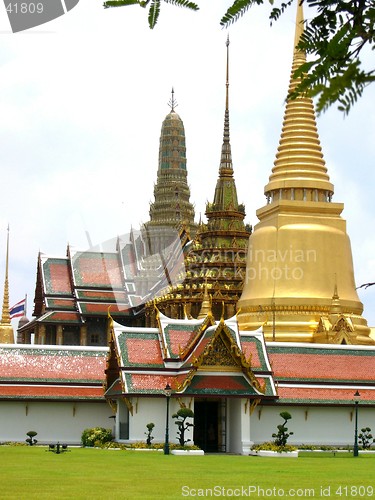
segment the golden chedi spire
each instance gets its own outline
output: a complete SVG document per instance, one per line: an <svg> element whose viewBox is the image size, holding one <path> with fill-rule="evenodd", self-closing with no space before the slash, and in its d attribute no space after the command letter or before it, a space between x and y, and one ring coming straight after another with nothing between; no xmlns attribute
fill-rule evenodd
<svg viewBox="0 0 375 500"><path fill-rule="evenodd" d="M323 157L316 125L314 106L311 97L300 97L296 99L287 100L281 136L274 166L269 182L265 188L265 193L268 199L314 199L314 201L325 201L333 196L333 185L329 182L329 178ZM296 48L303 30L303 14L302 5L298 5L291 77L289 87L289 95L300 81L292 76L300 65L306 62L306 54Z"/></svg>
<svg viewBox="0 0 375 500"><path fill-rule="evenodd" d="M6 259L5 273L4 288L4 292L2 310L2 316L0 326L0 343L11 344L9 343L14 343L14 334L10 319L9 306L9 288L8 275L9 253L9 227L8 225L7 236Z"/></svg>
<svg viewBox="0 0 375 500"><path fill-rule="evenodd" d="M340 313L350 318L354 328L352 338L356 344L373 343L366 320L362 316L363 306L358 297L355 287L351 248L346 229L346 222L341 217L343 203L332 203L333 186L330 182L322 153L316 125L315 113L312 98L305 96L300 96L287 102L280 141L273 169L265 189L267 205L257 211L258 222L249 240L245 285L238 306L241 310L237 317L242 330L254 330L269 318L264 327L266 340L306 342L320 342L322 337L317 332L320 319L328 315L332 306L332 289L340 289ZM305 54L296 48L303 29L303 6L298 2L292 69L289 92L295 88L297 81L293 76L296 69L306 60ZM325 342L335 342L338 337L328 336Z"/></svg>

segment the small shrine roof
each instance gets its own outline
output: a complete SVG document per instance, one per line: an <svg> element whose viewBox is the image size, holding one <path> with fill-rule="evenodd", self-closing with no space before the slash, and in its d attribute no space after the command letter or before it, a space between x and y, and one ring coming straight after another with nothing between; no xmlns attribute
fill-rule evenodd
<svg viewBox="0 0 375 500"><path fill-rule="evenodd" d="M125 327L113 322L110 364L107 370L109 388L106 397L113 397L120 388L119 385L114 386L115 380L120 380L123 394L161 394L168 382L176 394L219 395L265 396L276 397L276 392L265 353L261 355L260 350L266 346L257 339L253 351L258 354L257 363L263 372L256 379L237 342L239 335L236 327L231 328L224 322L214 323L212 319L196 320L172 320L160 314L159 319L159 328L143 328ZM251 342L246 336L245 344L250 346ZM188 352L186 359L184 351Z"/></svg>

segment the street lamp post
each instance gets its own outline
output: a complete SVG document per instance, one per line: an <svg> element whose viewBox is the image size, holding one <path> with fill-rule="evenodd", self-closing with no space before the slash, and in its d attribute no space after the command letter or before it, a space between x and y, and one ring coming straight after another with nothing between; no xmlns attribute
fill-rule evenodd
<svg viewBox="0 0 375 500"><path fill-rule="evenodd" d="M360 394L358 389L354 395L355 409L355 427L354 442L353 455L354 457L358 457L358 407L360 398Z"/></svg>
<svg viewBox="0 0 375 500"><path fill-rule="evenodd" d="M164 390L164 393L166 397L166 424L165 439L164 450L164 454L167 455L169 454L169 403L172 391L170 386L171 385L167 384Z"/></svg>

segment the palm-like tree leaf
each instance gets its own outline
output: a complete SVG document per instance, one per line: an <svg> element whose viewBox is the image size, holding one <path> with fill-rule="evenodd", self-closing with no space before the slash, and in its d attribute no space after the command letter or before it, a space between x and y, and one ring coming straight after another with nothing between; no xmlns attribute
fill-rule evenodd
<svg viewBox="0 0 375 500"><path fill-rule="evenodd" d="M192 10L197 11L199 10L199 6L195 3L188 0L163 0L167 3L169 3L178 6L187 8Z"/></svg>
<svg viewBox="0 0 375 500"><path fill-rule="evenodd" d="M264 0L235 0L231 7L229 7L227 11L220 21L220 25L223 27L227 27L231 24L238 20L253 4L262 4Z"/></svg>
<svg viewBox="0 0 375 500"><path fill-rule="evenodd" d="M152 30L154 28L158 20L160 12L160 0L151 0L151 5L149 11L148 18L149 26Z"/></svg>
<svg viewBox="0 0 375 500"><path fill-rule="evenodd" d="M125 6L129 5L140 4L140 1L138 0L108 0L103 3L104 8L115 7Z"/></svg>
<svg viewBox="0 0 375 500"><path fill-rule="evenodd" d="M103 3L104 8L125 6L137 4L144 8L151 2L151 3L148 15L148 20L149 26L152 30L154 28L158 20L160 13L160 8L161 0L108 0ZM178 6L187 8L196 11L200 9L197 4L188 0L163 0L166 2Z"/></svg>

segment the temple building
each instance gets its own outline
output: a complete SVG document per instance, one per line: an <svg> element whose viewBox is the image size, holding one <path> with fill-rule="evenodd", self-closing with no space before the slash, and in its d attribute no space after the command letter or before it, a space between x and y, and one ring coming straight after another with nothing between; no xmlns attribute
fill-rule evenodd
<svg viewBox="0 0 375 500"><path fill-rule="evenodd" d="M21 326L18 331L19 343L30 344L33 337L35 344L97 346L105 346L109 343L106 334L106 324L108 312L119 322L131 326L145 324L144 303L153 298L168 287L183 280L184 264L183 247L196 234L197 226L194 221L194 208L190 201L190 191L187 180L185 133L183 122L175 110L176 103L172 89L171 110L163 121L160 140L158 173L154 192L155 200L150 206L150 220L138 230L131 228L131 232L99 247L77 252L68 245L65 257L50 257L41 253L38 257L33 320Z"/></svg>
<svg viewBox="0 0 375 500"><path fill-rule="evenodd" d="M238 304L239 313L238 320L242 330L254 330L264 323L265 340L354 344L371 344L375 341L370 337L370 329L362 315L363 308L356 291L350 242L346 229L346 222L340 217L345 205L332 202L334 188L329 178L320 146L312 98L301 96L287 102L278 150L270 178L264 190L268 203L257 211L258 222L249 240L245 286ZM295 46L289 90L289 95L299 82L294 76L295 71L306 61L306 54L296 48L303 30L303 14L301 6L298 12Z"/></svg>
<svg viewBox="0 0 375 500"><path fill-rule="evenodd" d="M128 238L117 238L113 250L95 249L76 253L68 246L66 258L38 257L34 319L20 328L17 335L26 345L13 344L6 312L8 305L8 276L6 271L0 352L0 441L21 440L31 428L38 432L39 442L65 441L79 445L82 430L91 426L111 427L116 440L125 444L144 440L147 423L154 422L154 442L164 442L167 416L171 442L178 442L172 415L180 408L189 407L194 413L194 423L185 436L206 452L228 452L249 455L252 444L271 440L280 422L280 413L287 410L291 415L289 444L352 445L359 403L359 428L371 425L375 406L375 341L371 338L355 288L350 244L341 214L344 205L332 202L333 190L321 152L312 100L303 96L287 103L277 159L265 190L267 205L257 211L259 221L249 239L250 228L244 224L244 207L238 204L229 139L229 50L227 42L226 97L222 153L214 199L206 208L207 223L195 229L186 182L184 135L181 119L176 115L173 93L171 111L163 123L155 201L150 208L150 221L138 232L132 230ZM292 75L289 89L295 87L294 71L306 58L296 47L303 28L302 4L298 4Z"/></svg>

